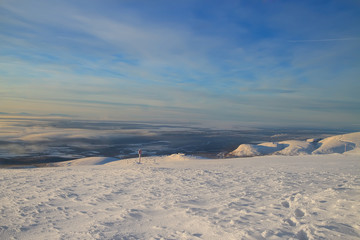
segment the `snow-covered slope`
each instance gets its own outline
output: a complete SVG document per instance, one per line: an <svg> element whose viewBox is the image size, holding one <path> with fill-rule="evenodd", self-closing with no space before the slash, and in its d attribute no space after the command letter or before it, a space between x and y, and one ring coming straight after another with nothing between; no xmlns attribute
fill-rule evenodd
<svg viewBox="0 0 360 240"><path fill-rule="evenodd" d="M57 167L22 169L0 169L0 239L145 239L156 240L165 239L196 240L281 239L298 239L302 240L317 239L360 239L360 177L359 173L360 165L359 156L350 154L289 156L266 156L250 158L244 158L201 160L179 154L169 156L144 158L142 164L136 164L136 159L129 160L113 161L102 165L88 166L89 163L98 164L104 163L105 158L92 158L76 160L70 167ZM269 144L269 148L278 146Z"/></svg>
<svg viewBox="0 0 360 240"><path fill-rule="evenodd" d="M247 144L243 144L229 154L231 156L245 157L275 154L276 155L293 155L316 154L347 153L360 153L360 132L356 132L358 133L353 133L329 137L322 140L318 140L310 139L306 141L299 141L293 140L278 142L274 142L262 143L257 145Z"/></svg>
<svg viewBox="0 0 360 240"><path fill-rule="evenodd" d="M138 163L138 158L133 158L121 160L121 159L109 157L88 157L86 158L81 158L67 161L52 163L47 164L48 167L66 167L75 166L96 165L115 165L133 163ZM189 156L182 153L178 153L166 156L158 156L146 157L142 157L141 162L153 163L162 162L172 162L185 161L199 159L204 159L196 156Z"/></svg>
<svg viewBox="0 0 360 240"><path fill-rule="evenodd" d="M85 158L82 158L68 161L53 163L47 165L50 166L59 167L70 166L74 166L93 165L101 165L106 164L113 161L117 161L120 159L109 157L89 157Z"/></svg>
<svg viewBox="0 0 360 240"><path fill-rule="evenodd" d="M353 152L351 153L359 152L360 146L360 134L359 132L357 133L353 133L342 135L335 136L327 138L324 139L319 142L321 146L312 153L316 154L325 154L336 153Z"/></svg>
<svg viewBox="0 0 360 240"><path fill-rule="evenodd" d="M284 141L280 143L284 145L287 146L283 149L277 152L277 154L284 155L290 155L290 156L294 155L298 155L311 154L314 150L316 147L316 143L313 143L305 141L290 140L288 141Z"/></svg>

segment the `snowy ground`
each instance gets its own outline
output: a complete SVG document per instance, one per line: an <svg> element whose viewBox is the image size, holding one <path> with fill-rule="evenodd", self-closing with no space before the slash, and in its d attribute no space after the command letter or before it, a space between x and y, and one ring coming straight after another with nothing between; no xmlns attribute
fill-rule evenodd
<svg viewBox="0 0 360 240"><path fill-rule="evenodd" d="M324 155L279 156L267 156L248 158L219 159L213 160L177 155L144 158L142 164L137 164L135 159L117 161L109 158L88 158L60 164L67 167L34 168L26 169L0 169L0 239L193 239L360 239L360 157L355 144L352 153Z"/></svg>

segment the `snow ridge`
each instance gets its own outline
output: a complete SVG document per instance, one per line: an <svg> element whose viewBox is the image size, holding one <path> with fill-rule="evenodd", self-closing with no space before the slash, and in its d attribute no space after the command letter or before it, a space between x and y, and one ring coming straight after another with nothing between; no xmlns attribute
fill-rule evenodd
<svg viewBox="0 0 360 240"><path fill-rule="evenodd" d="M253 144L242 144L236 149L228 154L226 155L229 157L249 157L269 155L277 155L292 156L318 154L356 154L360 155L360 132L338 135L322 139L309 139L305 141L295 140L290 140L278 142L267 142L255 145ZM48 166L55 167L94 165L116 165L126 163L138 163L138 158L127 159L123 161L119 161L119 158L107 157L87 157L68 161L60 162L48 164ZM151 156L142 158L142 163L149 162L153 163L160 162L178 162L203 159L202 157L187 155L180 153L164 156Z"/></svg>
<svg viewBox="0 0 360 240"><path fill-rule="evenodd" d="M268 142L255 145L251 144L242 144L236 149L228 154L228 156L247 157L267 155L285 155L289 156L298 155L321 154L327 154L340 153L353 154L360 153L360 132L346 134L334 136L323 139L309 139L305 141L293 140L284 141L278 142Z"/></svg>

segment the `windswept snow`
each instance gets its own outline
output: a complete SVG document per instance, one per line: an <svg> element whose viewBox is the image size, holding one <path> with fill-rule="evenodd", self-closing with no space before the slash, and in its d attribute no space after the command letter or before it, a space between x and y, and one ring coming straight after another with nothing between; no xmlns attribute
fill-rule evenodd
<svg viewBox="0 0 360 240"><path fill-rule="evenodd" d="M360 215L360 161L357 155L277 156L214 160L196 159L179 156L144 158L142 164L137 164L136 159L115 161L103 165L28 169L1 169L0 184L2 191L0 198L0 239L206 239L356 239L360 239L360 225L358 220Z"/></svg>
<svg viewBox="0 0 360 240"><path fill-rule="evenodd" d="M255 145L251 144L243 144L229 154L231 156L246 157L266 155L274 154L275 155L293 155L316 154L321 154L342 153L346 152L351 153L359 152L360 146L360 132L356 132L358 133L353 133L329 137L322 140L318 139L309 139L305 141L292 140L279 142L271 142L263 143Z"/></svg>
<svg viewBox="0 0 360 240"><path fill-rule="evenodd" d="M314 154L323 154L338 153L349 152L359 152L360 146L360 133L349 133L351 134L340 135L327 138L324 139L319 142L320 143L320 147L314 151Z"/></svg>
<svg viewBox="0 0 360 240"><path fill-rule="evenodd" d="M88 157L86 158L81 158L68 161L67 161L52 163L47 164L47 166L52 167L65 167L75 166L96 165L105 165L103 164L111 165L111 164L115 165L119 165L120 158L104 157ZM191 160L202 159L201 157L191 156L186 156L186 155L182 153L177 153L179 154L174 154L167 156L142 157L142 162L150 162L154 163L161 162L167 162L186 161ZM138 163L138 158L131 158L133 159L128 159L122 160L123 162L130 163Z"/></svg>
<svg viewBox="0 0 360 240"><path fill-rule="evenodd" d="M102 165L113 161L117 161L120 159L109 157L88 157L86 158L82 158L69 161L60 162L54 163L49 164L49 166L56 166L60 167L69 166L74 166L93 165Z"/></svg>
<svg viewBox="0 0 360 240"><path fill-rule="evenodd" d="M310 154L315 150L316 146L316 143L310 143L306 141L302 141L291 140L287 141L284 141L280 143L286 146L286 147L279 151L278 150L278 154L283 155L291 155L289 156L296 155Z"/></svg>
<svg viewBox="0 0 360 240"><path fill-rule="evenodd" d="M207 159L180 154L158 157L144 157L139 165L136 159L119 160L115 158L85 158L57 164L68 167L56 167L21 169L0 169L0 239L150 239L154 240L167 239L226 239L230 240L247 239L360 239L360 155L358 149L358 134L324 139L318 143L325 149L337 149L338 143L343 141L355 144L349 154L285 156L274 155L249 158ZM304 142L286 141L279 143L268 143L259 145L261 151L277 148L290 154L301 150L306 152L311 150Z"/></svg>

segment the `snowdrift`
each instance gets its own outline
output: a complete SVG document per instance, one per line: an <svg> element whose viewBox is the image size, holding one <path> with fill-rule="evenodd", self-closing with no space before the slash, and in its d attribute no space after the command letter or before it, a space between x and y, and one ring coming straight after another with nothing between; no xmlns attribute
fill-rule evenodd
<svg viewBox="0 0 360 240"><path fill-rule="evenodd" d="M122 159L110 157L86 157L88 158L83 158L60 162L47 164L50 167L66 167L75 166L106 165L117 165L134 163L138 163L138 158ZM201 157L193 156L188 156L182 153L179 153L166 156L162 156L142 157L141 163L145 163L172 162L179 162L193 160L198 159L202 159Z"/></svg>
<svg viewBox="0 0 360 240"><path fill-rule="evenodd" d="M67 161L60 162L54 163L49 164L49 166L60 167L71 166L75 166L94 165L103 165L114 161L118 161L119 160L118 158L106 157L86 157L88 158L83 158Z"/></svg>
<svg viewBox="0 0 360 240"><path fill-rule="evenodd" d="M323 139L309 139L305 141L292 140L279 142L268 142L255 145L251 144L242 144L236 149L228 154L229 156L246 157L258 156L267 155L287 155L291 156L296 155L321 154L343 153L347 153L360 154L360 132L334 136Z"/></svg>

